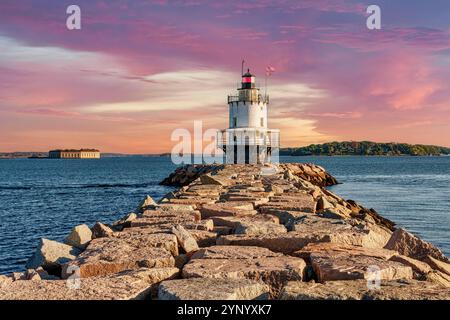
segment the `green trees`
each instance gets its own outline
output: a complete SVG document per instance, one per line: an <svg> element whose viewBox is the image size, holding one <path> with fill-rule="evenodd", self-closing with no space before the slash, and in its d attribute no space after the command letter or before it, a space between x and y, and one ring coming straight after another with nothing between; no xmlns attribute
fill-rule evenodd
<svg viewBox="0 0 450 320"><path fill-rule="evenodd" d="M354 141L347 141L343 142L333 142L322 144L315 144L304 147L296 148L284 148L280 150L280 155L304 156L309 155L379 155L392 156L407 155L418 156L450 154L450 148L428 145L413 145L402 143L378 143L367 141L356 142Z"/></svg>

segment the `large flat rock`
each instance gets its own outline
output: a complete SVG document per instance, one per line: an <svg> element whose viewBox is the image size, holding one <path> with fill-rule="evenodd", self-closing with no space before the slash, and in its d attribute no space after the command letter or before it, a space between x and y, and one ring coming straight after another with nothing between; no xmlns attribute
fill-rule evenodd
<svg viewBox="0 0 450 320"><path fill-rule="evenodd" d="M227 216L210 217L214 221L214 226L226 226L234 229L238 227L244 223L265 223L263 222L270 223L279 224L279 219L275 216L263 214L258 214L254 216L237 217Z"/></svg>
<svg viewBox="0 0 450 320"><path fill-rule="evenodd" d="M318 283L294 282L289 282L282 291L279 299L286 300L450 300L450 290L439 285L430 283L425 281L407 280L386 282L382 282L379 289L369 290L366 280L357 280L355 281L333 281L322 284Z"/></svg>
<svg viewBox="0 0 450 320"><path fill-rule="evenodd" d="M194 207L201 206L199 205L206 204L211 204L217 201L218 200L218 196L216 199L212 199L203 197L202 198L192 199L194 198L184 199L176 198L170 199L165 203L170 204L175 204L190 205Z"/></svg>
<svg viewBox="0 0 450 320"><path fill-rule="evenodd" d="M213 278L236 279L248 279L262 281L270 286L271 297L276 297L282 287L287 281L296 280L302 280L306 264L303 259L291 257L276 257L272 258L242 259L194 259L184 266L182 273L183 278Z"/></svg>
<svg viewBox="0 0 450 320"><path fill-rule="evenodd" d="M236 201L240 202L242 201L246 201L253 204L256 208L257 207L268 202L270 200L267 198L257 197L253 196L241 195L231 195L227 196L223 196L221 199L221 200L232 201Z"/></svg>
<svg viewBox="0 0 450 320"><path fill-rule="evenodd" d="M286 233L288 231L284 225L279 224L279 221L277 217L270 215L259 214L254 216L248 217L210 217L214 221L214 225L219 226L224 226L232 228L233 232L237 234L257 235L276 234Z"/></svg>
<svg viewBox="0 0 450 320"><path fill-rule="evenodd" d="M267 210L274 209L290 211L298 211L311 213L315 213L316 206L316 202L313 200L312 196L309 195L302 198L294 199L296 200L291 200L287 199L286 201L282 201L278 198L276 202L272 201L266 202L268 203L262 204L259 208L261 213L266 213Z"/></svg>
<svg viewBox="0 0 450 320"><path fill-rule="evenodd" d="M360 246L354 246L342 244L334 243L326 242L328 243L312 243L307 245L302 249L298 251L293 253L293 255L305 259L309 259L311 254L333 255L342 253L347 254L358 256L366 256L378 258L385 260L388 260L399 254L396 251L379 248L368 248Z"/></svg>
<svg viewBox="0 0 450 320"><path fill-rule="evenodd" d="M177 212L177 211L181 212L192 211L190 212L195 211L195 206L189 204L185 204L165 203L160 203L159 205L158 203L157 211L162 211ZM148 214L146 210L144 213L144 214ZM148 211L152 211L154 210L150 210Z"/></svg>
<svg viewBox="0 0 450 320"><path fill-rule="evenodd" d="M237 216L247 216L256 215L257 211L253 209L253 204L250 202L244 202L247 204L243 204L243 202L230 202L232 203L236 203L236 205L223 205L229 202L224 202L226 203L221 203L207 204L200 206L199 210L203 219L214 217Z"/></svg>
<svg viewBox="0 0 450 320"><path fill-rule="evenodd" d="M254 208L253 204L246 201L240 201L242 202L236 201L227 201L225 202L218 202L214 204L205 205L200 208L200 210L205 209L217 210L224 209L235 209L239 210L248 211L254 210Z"/></svg>
<svg viewBox="0 0 450 320"><path fill-rule="evenodd" d="M191 184L186 190L185 192L188 192L200 195L207 195L205 196L214 195L220 195L221 190L222 192L223 187L219 185L207 185L195 184Z"/></svg>
<svg viewBox="0 0 450 320"><path fill-rule="evenodd" d="M200 278L185 279L165 281L160 284L158 292L158 299L163 300L261 300L269 298L269 287L261 282L245 279L232 279Z"/></svg>
<svg viewBox="0 0 450 320"><path fill-rule="evenodd" d="M397 252L391 250L376 248L367 248L359 246L352 246L333 243L318 243L316 244L309 244L302 249L294 253L294 255L305 259L311 262L313 268L318 281L323 282L328 281L347 280L366 279L374 276L368 272L374 270L379 270L379 280L412 279L411 263L394 262L393 257L398 256ZM373 269L374 267L379 269Z"/></svg>
<svg viewBox="0 0 450 320"><path fill-rule="evenodd" d="M69 277L74 269L78 266L81 279L96 276L102 276L120 272L126 270L135 270L143 267L150 268L172 267L175 266L175 261L171 253L167 250L161 247L151 246L151 242L137 242L126 239L114 238L101 238L92 240L86 250L74 260L63 265L63 277Z"/></svg>
<svg viewBox="0 0 450 320"><path fill-rule="evenodd" d="M220 236L217 240L217 245L249 246L263 247L275 252L280 252L285 254L289 254L299 250L309 243L314 242L323 242L327 241L327 236L318 236L303 234L292 232L287 232L289 233L264 235L244 235L246 234Z"/></svg>
<svg viewBox="0 0 450 320"><path fill-rule="evenodd" d="M394 261L387 261L376 254L370 256L370 252L360 253L354 253L351 251L328 251L326 252L314 252L310 254L310 258L312 266L319 282L346 280L369 279L375 277L375 275L372 270L376 271L376 276L381 280L385 280L412 279L413 275L411 267Z"/></svg>
<svg viewBox="0 0 450 320"><path fill-rule="evenodd" d="M135 271L112 275L104 277L94 277L80 280L80 287L76 289L67 285L67 280L48 280L32 281L22 280L11 282L0 287L0 300L115 300L146 299L156 288L158 283L164 280L175 278L178 274L179 270L175 268L157 268L153 269L140 269Z"/></svg>
<svg viewBox="0 0 450 320"><path fill-rule="evenodd" d="M154 226L175 225L185 223L194 222L196 221L194 217L192 216L185 216L181 217L146 217L138 218L133 221L130 223L130 227L139 227Z"/></svg>
<svg viewBox="0 0 450 320"><path fill-rule="evenodd" d="M209 219L205 220L201 220L197 221L193 217L173 218L155 218L143 217L135 220L130 223L130 228L146 228L155 230L155 232L159 231L164 232L169 232L174 226L178 225L182 225L184 228L189 229L212 231L214 227L213 221Z"/></svg>
<svg viewBox="0 0 450 320"><path fill-rule="evenodd" d="M221 174L219 175L203 174L205 175L200 176L201 183L204 185L211 185L228 186L233 184L234 182L227 177L221 171Z"/></svg>
<svg viewBox="0 0 450 320"><path fill-rule="evenodd" d="M194 254L190 259L254 259L272 257L279 257L283 256L282 254L273 252L265 248L248 246L214 246L210 247L201 249Z"/></svg>
<svg viewBox="0 0 450 320"><path fill-rule="evenodd" d="M374 225L369 225L363 221L335 219L321 217L316 215L306 215L294 221L294 223L289 228L298 233L321 235L329 235L329 242L361 246L372 248L383 248L391 236L391 234Z"/></svg>
<svg viewBox="0 0 450 320"><path fill-rule="evenodd" d="M193 217L197 221L201 219L201 215L200 211L195 210L175 209L164 207L160 207L156 210L148 210L144 211L141 217L158 218L163 219L170 218L168 219L175 218L184 218L189 219L189 217Z"/></svg>
<svg viewBox="0 0 450 320"><path fill-rule="evenodd" d="M144 227L142 228L126 228L121 232L117 232L113 234L114 238L125 240L127 242L138 247L146 246L150 247L163 248L169 251L172 255L177 256L178 254L178 242L176 236L158 228Z"/></svg>

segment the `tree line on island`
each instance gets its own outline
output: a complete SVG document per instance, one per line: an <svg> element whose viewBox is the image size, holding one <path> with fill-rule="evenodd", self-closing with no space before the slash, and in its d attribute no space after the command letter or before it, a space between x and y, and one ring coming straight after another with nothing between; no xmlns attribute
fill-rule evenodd
<svg viewBox="0 0 450 320"><path fill-rule="evenodd" d="M308 146L295 148L282 148L279 155L297 156L326 155L324 156L346 155L377 156L398 156L407 155L411 156L448 155L450 154L450 148L446 147L427 145L399 143L379 143L368 141L355 142L353 141L347 141L343 142L332 142L321 144L313 144Z"/></svg>

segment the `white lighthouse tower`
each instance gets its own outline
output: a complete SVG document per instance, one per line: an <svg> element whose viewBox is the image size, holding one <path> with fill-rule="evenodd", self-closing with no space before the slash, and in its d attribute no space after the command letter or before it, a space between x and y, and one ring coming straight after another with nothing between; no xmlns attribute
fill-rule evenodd
<svg viewBox="0 0 450 320"><path fill-rule="evenodd" d="M278 156L280 135L278 130L268 129L268 112L269 96L260 94L260 90L256 85L256 77L248 71L242 75L241 87L237 89L237 95L232 95L228 96L229 113L229 128L218 132L218 148L222 149L225 153L225 163L267 163L272 161L272 155Z"/></svg>

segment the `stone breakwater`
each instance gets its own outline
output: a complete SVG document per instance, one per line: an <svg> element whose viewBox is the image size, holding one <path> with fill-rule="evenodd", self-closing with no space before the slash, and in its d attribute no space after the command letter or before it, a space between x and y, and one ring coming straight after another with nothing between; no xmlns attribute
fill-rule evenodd
<svg viewBox="0 0 450 320"><path fill-rule="evenodd" d="M311 164L282 164L278 165L192 165L179 168L161 183L180 186L177 191L169 193L157 203L148 195L133 212L110 225L99 222L90 228L86 225L76 226L63 243L42 239L36 252L27 263L27 271L0 277L0 299L42 299L46 300L101 299L181 299L185 300L236 299L450 299L450 263L448 258L437 248L400 228L371 209L367 209L350 200L345 200L324 188L338 182L322 168Z"/></svg>

